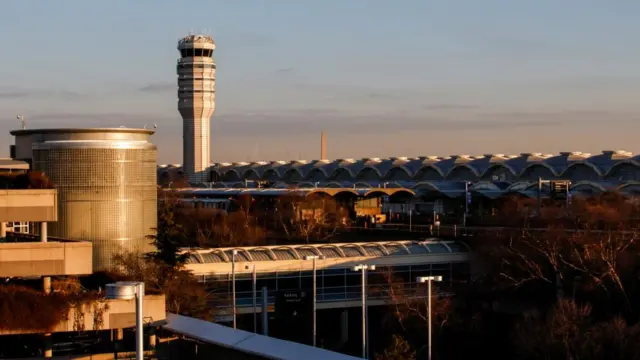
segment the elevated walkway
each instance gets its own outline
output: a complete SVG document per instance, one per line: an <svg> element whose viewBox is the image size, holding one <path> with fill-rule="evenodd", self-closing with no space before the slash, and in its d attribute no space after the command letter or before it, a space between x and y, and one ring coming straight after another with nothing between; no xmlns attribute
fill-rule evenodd
<svg viewBox="0 0 640 360"><path fill-rule="evenodd" d="M258 273L269 272L290 272L311 271L313 267L312 261L305 260L305 256L321 256L325 258L316 260L316 266L318 270L327 269L347 269L359 264L366 264L387 267L437 263L453 263L469 261L470 249L465 243L453 241L441 241L435 238L422 241L406 241L318 244L278 246L247 247L185 250L181 253L189 254L186 263L186 268L198 276L227 275L232 273L233 251L238 252L235 256L235 275L250 274L254 265Z"/></svg>
<svg viewBox="0 0 640 360"><path fill-rule="evenodd" d="M262 298L261 289L267 286L269 311L274 311L275 298L280 291L312 290L313 261L304 259L308 256L321 256L325 258L316 259L317 283L317 306L318 310L356 307L361 306L362 291L360 274L350 269L359 264L376 265L376 270L368 272L369 286L367 290L370 306L393 304L389 291L391 285L402 298L419 296L425 286L414 283L416 276L440 275L446 280L439 287L444 291L459 281L468 281L471 275L470 251L467 245L461 242L430 239L423 241L404 241L249 247L227 248L183 251L188 254L186 268L191 271L204 283L211 284L212 305L219 309L220 321L227 319L232 307L232 296L231 285L233 269L235 264L236 304L237 314L248 314L261 311ZM255 266L256 276L256 307L253 306L252 274ZM394 279L392 285L385 279L392 275Z"/></svg>

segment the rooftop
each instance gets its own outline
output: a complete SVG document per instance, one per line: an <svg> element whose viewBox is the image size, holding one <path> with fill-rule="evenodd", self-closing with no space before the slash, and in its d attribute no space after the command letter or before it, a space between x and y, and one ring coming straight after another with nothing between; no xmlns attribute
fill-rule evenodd
<svg viewBox="0 0 640 360"><path fill-rule="evenodd" d="M215 44L215 43L212 37L207 35L197 34L193 34L191 35L190 35L180 39L178 43L178 48L179 48L183 45L196 43Z"/></svg>
<svg viewBox="0 0 640 360"><path fill-rule="evenodd" d="M470 251L466 244L460 242L432 240L426 240L420 242L410 241L373 242L359 243L315 244L280 246L271 246L211 249L191 251L186 263L190 264L207 263L221 263L230 262L233 251L237 250L237 262L270 261L303 260L307 256L323 256L327 258L374 257L398 256L428 254L466 253Z"/></svg>
<svg viewBox="0 0 640 360"><path fill-rule="evenodd" d="M354 360L358 358L334 352L328 350L257 334L224 326L217 324L174 314L167 313L167 324L162 327L166 330L192 338L207 343L231 349L237 352L256 356L266 359L297 360L301 358L308 360Z"/></svg>
<svg viewBox="0 0 640 360"><path fill-rule="evenodd" d="M28 170L30 165L26 162L18 160L16 160L8 158L4 158L0 159L0 170Z"/></svg>
<svg viewBox="0 0 640 360"><path fill-rule="evenodd" d="M262 161L252 162L217 163L210 164L209 171L222 179L216 181L236 181L244 179L283 180L287 182L304 180L321 181L329 179L342 180L364 180L379 179L402 180L425 180L491 178L504 173L503 177L519 177L532 174L545 177L564 176L573 173L584 173L591 172L595 177L616 176L616 172L627 166L640 168L640 156L623 150L605 150L598 154L593 154L576 151L568 151L557 154L523 153L518 155L488 154L477 156L462 155L374 158L323 160ZM159 165L159 173L181 170L181 164L175 165Z"/></svg>
<svg viewBox="0 0 640 360"><path fill-rule="evenodd" d="M152 129L133 128L121 127L117 128L51 128L29 129L12 130L9 134L16 136L20 136L38 134L55 134L78 133L131 133L152 135L156 132Z"/></svg>

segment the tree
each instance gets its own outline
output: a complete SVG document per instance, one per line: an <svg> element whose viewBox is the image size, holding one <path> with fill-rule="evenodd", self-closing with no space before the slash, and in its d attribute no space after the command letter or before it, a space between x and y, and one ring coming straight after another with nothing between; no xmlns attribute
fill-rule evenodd
<svg viewBox="0 0 640 360"><path fill-rule="evenodd" d="M592 309L590 305L579 305L572 301L562 300L545 316L539 314L527 313L516 325L516 330L514 334L514 342L518 351L519 358L525 360L532 359L578 359L582 360L609 359L640 359L640 349L637 345L640 340L640 329L638 325L628 326L624 320L617 317L598 323L591 317Z"/></svg>
<svg viewBox="0 0 640 360"><path fill-rule="evenodd" d="M395 329L390 347L385 350L384 355L391 359L396 358L402 358L401 353L408 357L410 353L419 356L426 354L427 348L428 324L429 320L427 285L409 286L404 279L391 272L373 274L370 279L370 295L384 294L390 298L390 308L395 321L386 324L385 328ZM438 294L442 287L434 283L432 289L432 299L431 317L433 345L432 352L436 358L447 358L448 353L447 344L461 335L450 331L461 327L474 328L474 320L466 316L457 299L452 296L443 296ZM456 341L456 347L460 343ZM405 345L409 345L409 350Z"/></svg>
<svg viewBox="0 0 640 360"><path fill-rule="evenodd" d="M209 290L202 284L188 271L183 269L179 266L171 266L156 258L148 259L132 253L117 255L114 259L119 268L119 278L128 280L143 281L145 285L145 292L152 294L164 294L166 298L166 307L168 312L197 318L205 320L212 321L216 311L209 303L215 298L215 289Z"/></svg>
<svg viewBox="0 0 640 360"><path fill-rule="evenodd" d="M250 213L241 209L230 213L215 209L189 208L181 208L177 214L177 222L180 223L184 236L184 242L183 246L214 247L251 246L261 245L265 243L266 233L263 228L257 224L258 219Z"/></svg>
<svg viewBox="0 0 640 360"><path fill-rule="evenodd" d="M173 267L181 265L186 260L186 255L180 254L180 250L187 243L183 225L178 222L176 214L182 207L179 199L170 193L160 190L159 197L162 196L162 201L159 201L158 210L158 227L154 230L156 234L149 236L157 251L147 254L147 258L159 260L168 265Z"/></svg>
<svg viewBox="0 0 640 360"><path fill-rule="evenodd" d="M190 254L181 251L189 242L189 235L185 231L184 223L180 217L184 209L178 198L169 192L161 191L160 195L162 200L159 205L158 218L158 226L155 230L156 234L151 237L156 251L142 255L127 253L116 255L115 259L120 277L144 282L146 290L150 293L163 293L166 297L167 311L183 315L209 320L213 320L214 310L210 305L213 292L208 291L190 272L184 269L184 263Z"/></svg>
<svg viewBox="0 0 640 360"><path fill-rule="evenodd" d="M536 220L536 228L530 226L530 214L512 213L511 218L520 218L522 228L489 232L480 235L471 245L484 261L486 273L492 288L530 289L522 293L527 298L532 292L547 293L551 305L556 302L552 299L574 289L577 286L592 286L620 300L622 308L631 311L631 303L628 298L624 280L634 273L637 262L633 254L638 254L638 238L640 234L637 223L640 213L639 207L618 194L605 194L587 199L575 199L569 209L549 206L543 208L542 214Z"/></svg>
<svg viewBox="0 0 640 360"><path fill-rule="evenodd" d="M345 222L348 215L347 209L341 206L332 198L318 194L313 194L305 196L292 193L279 197L276 201L276 215L282 230L290 241L301 239L308 243L312 240L327 240L334 236L337 230L345 226Z"/></svg>
<svg viewBox="0 0 640 360"><path fill-rule="evenodd" d="M55 187L51 180L41 171L28 171L25 173L5 173L0 176L0 188L23 189L52 189Z"/></svg>
<svg viewBox="0 0 640 360"><path fill-rule="evenodd" d="M382 354L376 354L375 357L376 360L416 360L416 354L409 343L402 337L398 335L393 335L392 339L392 343L384 350Z"/></svg>

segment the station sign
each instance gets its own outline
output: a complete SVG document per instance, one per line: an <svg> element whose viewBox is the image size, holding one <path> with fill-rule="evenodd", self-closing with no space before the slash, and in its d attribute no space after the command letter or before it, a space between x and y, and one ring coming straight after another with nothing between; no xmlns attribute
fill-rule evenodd
<svg viewBox="0 0 640 360"><path fill-rule="evenodd" d="M300 290L295 291L281 291L277 293L275 304L275 313L278 318L284 318L305 316L312 313L313 309L313 297L311 291Z"/></svg>

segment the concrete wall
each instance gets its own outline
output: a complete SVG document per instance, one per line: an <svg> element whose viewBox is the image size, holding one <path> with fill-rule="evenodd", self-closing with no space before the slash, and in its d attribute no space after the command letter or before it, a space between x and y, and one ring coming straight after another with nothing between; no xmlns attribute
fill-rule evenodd
<svg viewBox="0 0 640 360"><path fill-rule="evenodd" d="M23 243L0 243L0 277L25 277L67 275L87 275L92 273L92 244L88 242L27 242Z"/></svg>
<svg viewBox="0 0 640 360"><path fill-rule="evenodd" d="M100 330L126 328L135 326L135 300L131 300L107 300L109 308L102 317L103 321L103 326L99 329L94 328L94 313L92 305L84 306L84 330ZM160 321L166 318L165 295L147 295L144 300L143 309L143 318L145 323L150 323ZM68 320L61 323L55 328L54 332L77 331L74 322L75 311L71 309Z"/></svg>
<svg viewBox="0 0 640 360"><path fill-rule="evenodd" d="M18 160L26 161L30 163L32 159L32 137L29 133L24 135L16 136L15 141L15 154L14 158Z"/></svg>
<svg viewBox="0 0 640 360"><path fill-rule="evenodd" d="M117 329L131 327L135 327L135 300L105 300L108 305L108 309L102 316L102 326L96 328L94 304L90 304L83 306L81 315L77 316L75 309L70 309L67 319L58 324L52 332L66 332ZM165 320L166 318L165 295L147 295L144 300L143 309L143 317L145 324ZM30 331L15 330L17 331L2 331L0 335L19 334L30 334Z"/></svg>
<svg viewBox="0 0 640 360"><path fill-rule="evenodd" d="M54 222L58 220L58 202L56 189L21 189L19 190L0 190L0 222L18 221L25 222Z"/></svg>

